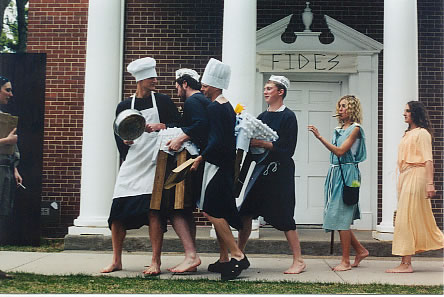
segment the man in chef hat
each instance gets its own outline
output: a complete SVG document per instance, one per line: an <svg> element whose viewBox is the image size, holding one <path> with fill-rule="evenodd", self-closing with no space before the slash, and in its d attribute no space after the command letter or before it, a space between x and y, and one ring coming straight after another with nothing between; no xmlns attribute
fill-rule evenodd
<svg viewBox="0 0 444 297"><path fill-rule="evenodd" d="M112 234L113 256L112 263L100 271L104 274L122 269L122 245L128 229L138 229L144 225L149 225L150 239L153 251L151 265L142 272L146 275L160 275L160 260L163 235L166 230L166 214L161 211L150 209L151 196L153 189L156 165L152 160L156 145L158 131L170 127L176 126L180 120L180 116L175 105L169 96L155 92L157 81L156 62L151 56L131 62L126 69L132 74L136 81L136 91L134 95L118 104L116 111L116 116L126 109L135 109L141 112L146 122L145 133L133 141L123 140L116 136L116 141L122 162L116 181L113 197L113 201L108 222ZM163 191L162 196L174 195L174 191ZM167 161L174 165L174 156Z"/></svg>
<svg viewBox="0 0 444 297"><path fill-rule="evenodd" d="M284 76L272 75L264 86L264 99L269 107L257 117L275 131L280 137L275 141L268 141L261 139L251 139L250 146L264 149L268 151L266 158L256 164L244 194L244 199L239 211L242 218L244 228L239 232L238 243L239 247L244 251L252 228L252 219L258 216L264 217L265 221L277 229L284 232L293 254L293 264L283 273L288 274L298 274L305 270L306 265L301 255L300 243L294 218L295 200L295 166L292 157L295 151L297 141L298 127L296 114L284 105L284 99L290 86L290 81Z"/></svg>
<svg viewBox="0 0 444 297"><path fill-rule="evenodd" d="M209 132L208 143L206 147L197 158L191 169L195 170L204 160L204 172L201 197L199 207L205 216L214 226L220 247L220 259L213 264L209 265L208 270L212 272L220 272L222 280L230 280L236 278L244 269L248 268L250 264L246 256L238 247L231 231L230 226L240 230L242 225L237 209L233 190L234 178L234 167L236 152L234 131L236 119L235 113L231 104L222 94L222 89L228 89L231 71L229 66L215 59L210 59L206 67L201 81L203 93L212 101L207 108L209 123ZM231 255L231 261L228 257L228 250Z"/></svg>
<svg viewBox="0 0 444 297"><path fill-rule="evenodd" d="M208 122L207 107L210 102L200 91L201 85L199 81L200 76L195 70L186 68L176 70L176 89L178 95L184 102L182 119L180 125L182 133L166 143L170 151L179 151L185 142L190 141L196 145L201 152L205 148L208 136ZM193 213L197 200L200 196L203 168L198 168L201 170L190 173L185 181L185 198L184 209L169 209L169 216L173 227L183 244L185 252L185 259L179 264L168 270L175 273L194 271L201 262L196 252L195 244L196 228Z"/></svg>
<svg viewBox="0 0 444 297"><path fill-rule="evenodd" d="M282 96L282 100L285 99L287 92L290 86L290 82L288 78L284 76L271 75L269 79L269 81L274 83L274 84L277 88L278 91L283 91Z"/></svg>

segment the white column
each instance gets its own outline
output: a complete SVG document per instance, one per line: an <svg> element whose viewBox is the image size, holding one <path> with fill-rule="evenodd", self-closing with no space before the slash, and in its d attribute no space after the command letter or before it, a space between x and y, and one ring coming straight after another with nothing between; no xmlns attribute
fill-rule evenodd
<svg viewBox="0 0 444 297"><path fill-rule="evenodd" d="M72 235L87 234L110 234L107 222L109 214L116 174L116 164L117 156L112 127L116 105L119 101L121 96L122 52L122 43L124 0L89 0L88 20L84 106L82 157L82 174L81 179L80 216L74 220L74 226L69 228L68 232Z"/></svg>
<svg viewBox="0 0 444 297"><path fill-rule="evenodd" d="M262 98L255 98L256 64L256 0L224 0L223 36L222 61L231 66L231 78L229 88L223 93L235 107L237 103L246 104L246 111L256 116L261 110L261 106Z"/></svg>
<svg viewBox="0 0 444 297"><path fill-rule="evenodd" d="M396 209L397 201L396 171L397 167L397 149L401 138L407 127L403 120L403 112L406 102L413 100L418 100L418 54L417 21L417 0L391 0L384 2L384 45L383 92L383 163L382 222L377 227L374 237L383 240L391 240L393 231L393 214Z"/></svg>
<svg viewBox="0 0 444 297"><path fill-rule="evenodd" d="M256 25L256 19L257 9L256 0L224 0L223 38L222 55L222 61L231 67L231 77L228 90L224 90L224 95L228 98L234 107L239 103L245 105L247 112L257 116L261 112L262 100L262 96L256 99ZM253 229L250 238L259 238L259 225L258 221L253 221ZM214 226L210 232L210 236L214 238L216 237ZM233 229L233 235L237 238L237 231Z"/></svg>
<svg viewBox="0 0 444 297"><path fill-rule="evenodd" d="M371 92L378 89L372 83L375 69L372 64L372 56L368 55L358 55L357 59L358 63L357 68L358 70L357 77L352 78L348 88L355 89L349 93L354 94L361 99L361 104L364 116L363 127L366 137L367 153L367 157L366 161L359 164L361 172L361 178L363 182L360 189L359 208L360 206L361 219L354 221L352 228L360 230L373 230L374 226L373 214L375 210L372 207L372 202L376 200L377 192L372 190L377 188L377 182L372 184L377 178L377 170L373 170L373 164L377 164L377 142L372 141L372 137L377 129L377 125L372 125L371 117L373 114L373 109L373 102L377 100L377 92Z"/></svg>

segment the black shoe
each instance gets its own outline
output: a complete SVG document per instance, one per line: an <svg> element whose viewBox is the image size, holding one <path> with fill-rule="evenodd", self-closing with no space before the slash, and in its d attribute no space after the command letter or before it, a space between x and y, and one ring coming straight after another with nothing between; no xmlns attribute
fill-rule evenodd
<svg viewBox="0 0 444 297"><path fill-rule="evenodd" d="M229 264L231 262L220 262L220 260L217 260L215 263L209 264L208 269L209 272L220 273L222 273L224 266Z"/></svg>
<svg viewBox="0 0 444 297"><path fill-rule="evenodd" d="M238 277L242 271L242 270L247 269L250 265L250 264L245 254L243 259L239 261L234 258L232 258L228 265L225 265L221 274L221 280L225 281L230 280L232 280Z"/></svg>
<svg viewBox="0 0 444 297"><path fill-rule="evenodd" d="M239 264L242 269L246 269L250 267L250 263L246 255L244 253L244 257L243 259L239 261Z"/></svg>

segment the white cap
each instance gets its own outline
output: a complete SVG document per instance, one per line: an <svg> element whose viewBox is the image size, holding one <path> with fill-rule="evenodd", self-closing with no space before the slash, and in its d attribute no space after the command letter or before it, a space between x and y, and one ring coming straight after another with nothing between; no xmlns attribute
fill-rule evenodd
<svg viewBox="0 0 444 297"><path fill-rule="evenodd" d="M290 81L284 76L279 76L271 75L271 78L270 76L269 81L273 81L283 85L286 89L287 90L289 89L290 85Z"/></svg>
<svg viewBox="0 0 444 297"><path fill-rule="evenodd" d="M150 57L146 57L144 58L138 59L130 63L127 68L127 71L130 72L137 82L144 79L157 77L157 74L155 69L156 63L155 59L154 59Z"/></svg>
<svg viewBox="0 0 444 297"><path fill-rule="evenodd" d="M203 74L202 78L201 83L207 85L220 89L227 89L229 85L230 80L231 72L230 66L219 61L213 58L211 58L208 63Z"/></svg>
<svg viewBox="0 0 444 297"><path fill-rule="evenodd" d="M176 70L176 79L178 79L184 75L188 75L197 81L199 81L200 76L195 70L186 68L181 68L183 69Z"/></svg>

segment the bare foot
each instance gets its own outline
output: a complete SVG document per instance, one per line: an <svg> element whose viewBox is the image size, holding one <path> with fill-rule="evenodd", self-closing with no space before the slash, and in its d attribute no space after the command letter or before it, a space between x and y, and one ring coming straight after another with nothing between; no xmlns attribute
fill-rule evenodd
<svg viewBox="0 0 444 297"><path fill-rule="evenodd" d="M304 262L296 262L298 263L293 263L293 264L290 268L285 271L284 270L284 274L298 274L304 271L305 271L306 265Z"/></svg>
<svg viewBox="0 0 444 297"><path fill-rule="evenodd" d="M407 264L401 263L398 267L391 269L386 270L386 273L412 273L413 271L411 264Z"/></svg>
<svg viewBox="0 0 444 297"><path fill-rule="evenodd" d="M183 262L176 266L168 269L170 272L177 273L189 272L193 272L197 271L197 267L201 264L201 261L199 257L197 256L194 258L185 258L185 260Z"/></svg>
<svg viewBox="0 0 444 297"><path fill-rule="evenodd" d="M348 264L341 263L340 264L333 268L331 269L334 271L344 271L351 270L351 268L352 268L350 264L346 265Z"/></svg>
<svg viewBox="0 0 444 297"><path fill-rule="evenodd" d="M156 265L150 265L152 266L148 266L142 273L146 276L156 276L161 274L161 272L160 267L159 267Z"/></svg>
<svg viewBox="0 0 444 297"><path fill-rule="evenodd" d="M193 267L188 269L184 272L197 272L197 267ZM175 266L167 269L168 271L173 272L172 270L176 268L178 265Z"/></svg>
<svg viewBox="0 0 444 297"><path fill-rule="evenodd" d="M110 273L115 271L119 271L122 270L122 264L118 265L120 264L110 264L110 265L104 268L99 272L104 273Z"/></svg>
<svg viewBox="0 0 444 297"><path fill-rule="evenodd" d="M353 267L358 267L358 266L362 260L366 258L369 254L368 250L365 250L365 251L356 255L355 258L354 263L350 266Z"/></svg>

